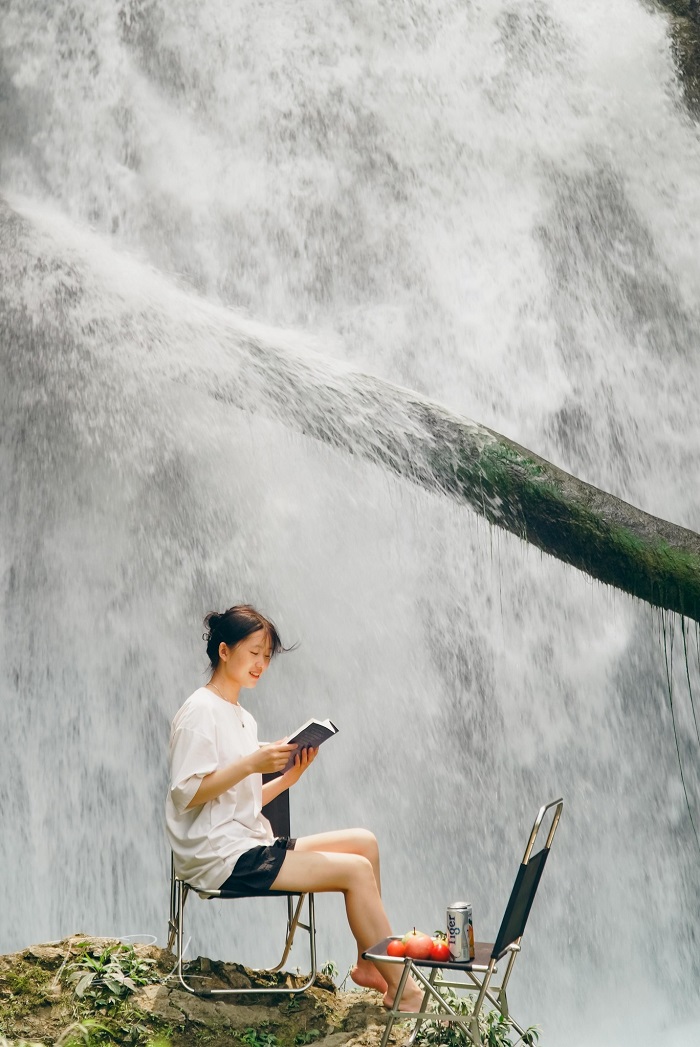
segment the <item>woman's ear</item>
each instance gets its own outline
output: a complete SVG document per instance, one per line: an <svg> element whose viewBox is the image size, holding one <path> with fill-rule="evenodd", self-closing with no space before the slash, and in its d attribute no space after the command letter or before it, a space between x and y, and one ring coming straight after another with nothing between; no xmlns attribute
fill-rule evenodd
<svg viewBox="0 0 700 1047"><path fill-rule="evenodd" d="M227 645L223 640L219 646L219 656L222 661L226 662L228 659L229 650Z"/></svg>

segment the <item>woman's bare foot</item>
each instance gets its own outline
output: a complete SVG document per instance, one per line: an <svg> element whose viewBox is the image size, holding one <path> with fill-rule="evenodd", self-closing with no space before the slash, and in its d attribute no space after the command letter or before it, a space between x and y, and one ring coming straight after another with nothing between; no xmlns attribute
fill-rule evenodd
<svg viewBox="0 0 700 1047"><path fill-rule="evenodd" d="M360 986L376 990L383 994L387 993L388 986L386 981L371 961L362 959L358 959L357 963L350 973L351 979Z"/></svg>
<svg viewBox="0 0 700 1047"><path fill-rule="evenodd" d="M400 1001L399 1012L418 1012L422 1003L424 994L413 980L411 983L406 985ZM390 1010L393 1006L394 994L388 990L383 999L383 1003L386 1008Z"/></svg>

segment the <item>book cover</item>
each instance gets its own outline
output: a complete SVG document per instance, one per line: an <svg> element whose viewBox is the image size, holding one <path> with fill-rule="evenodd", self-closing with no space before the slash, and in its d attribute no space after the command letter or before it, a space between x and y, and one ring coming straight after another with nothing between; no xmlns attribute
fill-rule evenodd
<svg viewBox="0 0 700 1047"><path fill-rule="evenodd" d="M305 748L316 748L339 731L338 728L328 719L321 721L312 718L293 732L287 739L287 743L296 744L298 748L290 754L288 762L285 766L282 773L290 769L294 764L295 757Z"/></svg>

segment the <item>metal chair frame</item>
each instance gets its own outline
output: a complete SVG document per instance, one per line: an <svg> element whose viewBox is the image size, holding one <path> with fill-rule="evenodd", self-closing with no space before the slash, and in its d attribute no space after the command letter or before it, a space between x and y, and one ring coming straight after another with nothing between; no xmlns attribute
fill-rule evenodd
<svg viewBox="0 0 700 1047"><path fill-rule="evenodd" d="M179 983L188 993L199 996L213 996L283 994L294 995L304 992L313 985L317 975L315 912L313 893L269 891L232 895L220 890L201 891L177 876L175 872L174 859L171 853L170 906L167 947L170 951L176 945L177 972ZM310 971L300 987L279 986L262 988L195 989L186 979L184 969L184 918L185 904L190 890L196 893L205 900L218 899L232 901L242 897L284 897L287 901L287 925L284 949L281 959L274 967L255 969L256 973L273 974L281 970L290 953L296 932L300 928L309 934ZM284 791L263 809L271 824L276 836L289 836L289 802L288 791ZM301 922L304 901L307 901L307 922ZM264 780L271 780L275 775L265 775Z"/></svg>
<svg viewBox="0 0 700 1047"><path fill-rule="evenodd" d="M519 1025L508 1011L507 989L532 904L563 808L563 799L558 799L541 807L534 822L495 943L476 942L475 958L467 963L420 960L390 956L385 953L390 937L362 954L365 958L373 961L401 963L404 967L380 1046L386 1047L394 1021L415 1019L415 1026L405 1047L411 1047L417 1036L422 1022L438 1020L459 1026L475 1047L483 1047L477 1019L486 1000L500 1013L518 1033L516 1044L526 1036L526 1030ZM439 987L456 989L477 994L472 1014L468 1016L456 1012L438 990L435 984L439 970L462 975L462 980L440 980ZM405 1012L398 1009L409 975L425 990L419 1012ZM545 815L553 807L554 812L544 847L533 857L532 852ZM507 956L508 960L499 986L491 983L497 971L497 962ZM428 1005L431 1001L437 1006L435 1011L427 1012ZM431 969L427 978L421 968Z"/></svg>

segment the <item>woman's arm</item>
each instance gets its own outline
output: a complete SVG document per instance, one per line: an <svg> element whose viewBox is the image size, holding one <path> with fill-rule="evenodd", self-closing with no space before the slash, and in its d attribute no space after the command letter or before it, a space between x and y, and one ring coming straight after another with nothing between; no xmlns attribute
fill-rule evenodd
<svg viewBox="0 0 700 1047"><path fill-rule="evenodd" d="M280 741L262 747L252 754L215 771L203 777L198 789L193 798L187 806L186 811L214 799L253 773L271 773L281 770L287 762L290 752L297 747Z"/></svg>
<svg viewBox="0 0 700 1047"><path fill-rule="evenodd" d="M295 757L294 766L284 774L264 784L262 788L262 798L263 806L268 804L285 790L298 781L301 776L314 760L318 752L318 748L304 748Z"/></svg>

